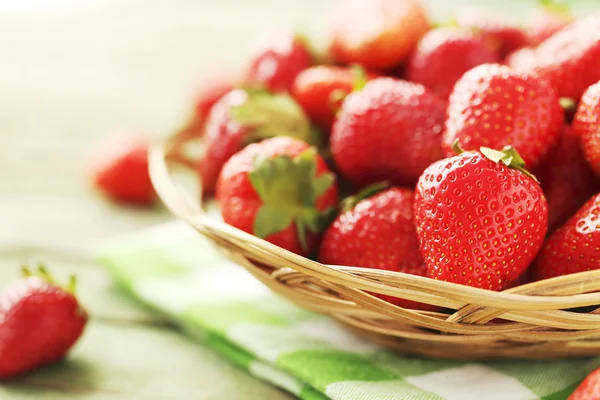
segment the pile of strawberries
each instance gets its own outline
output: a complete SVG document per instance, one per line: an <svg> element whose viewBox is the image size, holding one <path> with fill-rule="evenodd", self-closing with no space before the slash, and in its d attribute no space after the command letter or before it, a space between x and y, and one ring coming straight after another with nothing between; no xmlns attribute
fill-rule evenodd
<svg viewBox="0 0 600 400"><path fill-rule="evenodd" d="M535 280L600 268L600 15L577 19L567 10L547 3L524 28L479 11L460 11L452 23L435 28L418 0L353 0L341 3L332 13L326 54L317 56L304 38L289 34L274 35L257 46L240 78L213 77L199 95L191 128L204 137L204 155L198 166L203 192L217 198L225 222L293 252L325 263L397 271L497 291ZM410 308L430 308L407 300L385 297L388 301ZM113 164L97 173L104 179L114 171ZM151 202L151 191L145 183L146 197Z"/></svg>

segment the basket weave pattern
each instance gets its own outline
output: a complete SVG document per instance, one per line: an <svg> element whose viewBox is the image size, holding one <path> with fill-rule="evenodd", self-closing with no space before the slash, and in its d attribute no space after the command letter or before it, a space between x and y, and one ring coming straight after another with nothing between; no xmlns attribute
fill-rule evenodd
<svg viewBox="0 0 600 400"><path fill-rule="evenodd" d="M150 156L150 172L153 183L161 199L171 211L213 242L230 259L244 268L275 292L304 308L329 315L358 333L383 346L403 352L439 358L474 359L507 358L537 359L591 356L600 354L600 291L600 270L574 274L519 286L499 293L397 272L344 266L324 265L290 252L208 216L203 210L200 201L195 201L174 180L173 171L176 166L192 167L196 164L181 152L183 143L175 138L153 147ZM451 313L409 310L388 303L368 293L377 293L398 297L451 309Z"/></svg>

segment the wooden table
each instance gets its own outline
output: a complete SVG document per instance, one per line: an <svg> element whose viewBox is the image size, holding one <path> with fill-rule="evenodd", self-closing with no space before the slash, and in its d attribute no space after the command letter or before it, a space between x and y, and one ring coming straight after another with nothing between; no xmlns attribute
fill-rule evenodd
<svg viewBox="0 0 600 400"><path fill-rule="evenodd" d="M283 29L292 27L312 35L322 36L326 10L332 4L326 1L240 0L151 0L92 0L18 1L0 0L0 232L0 287L17 278L18 263L29 258L45 260L58 275L79 274L79 296L92 315L85 335L67 361L0 387L0 399L55 399L60 398L105 399L288 399L288 395L247 375L203 346L188 341L161 318L145 311L117 292L106 272L81 258L86 246L97 239L170 219L165 210L143 211L116 207L98 198L87 186L84 167L90 153L111 134L123 128L141 131L154 138L168 133L185 117L196 79L214 69L239 66L250 43L264 28ZM472 1L428 1L435 16L448 15L449 8ZM535 1L501 1L503 13L523 15L520 10L531 6ZM578 4L578 8L592 7L593 0Z"/></svg>

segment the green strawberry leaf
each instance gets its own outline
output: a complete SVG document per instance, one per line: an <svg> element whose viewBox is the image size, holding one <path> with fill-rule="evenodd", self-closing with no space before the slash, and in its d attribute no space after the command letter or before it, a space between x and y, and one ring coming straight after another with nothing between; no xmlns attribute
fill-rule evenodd
<svg viewBox="0 0 600 400"><path fill-rule="evenodd" d="M316 149L311 148L293 158L286 155L277 156L269 159L259 156L254 159L253 169L249 174L250 182L263 203L257 215L254 225L254 234L262 238L285 229L294 222L302 249L307 249L306 238L306 229L316 234L323 229L331 219L331 210L319 211L316 207L317 199L335 183L335 176L331 173L326 173L316 176Z"/></svg>
<svg viewBox="0 0 600 400"><path fill-rule="evenodd" d="M248 96L247 100L240 105L232 107L229 111L230 118L238 123L252 129L245 139L245 145L278 136L286 136L293 137L314 145L321 145L323 140L320 132L313 130L309 121L302 109L289 94L273 94L263 89L246 89Z"/></svg>
<svg viewBox="0 0 600 400"><path fill-rule="evenodd" d="M264 238L274 233L280 232L290 225L293 221L293 216L272 205L263 205L259 210L255 219L254 226L254 234L260 238Z"/></svg>
<svg viewBox="0 0 600 400"><path fill-rule="evenodd" d="M390 182L385 181L383 182L375 183L368 186L364 188L355 194L347 197L341 202L341 208L343 212L348 211L353 209L360 201L368 198L390 187Z"/></svg>

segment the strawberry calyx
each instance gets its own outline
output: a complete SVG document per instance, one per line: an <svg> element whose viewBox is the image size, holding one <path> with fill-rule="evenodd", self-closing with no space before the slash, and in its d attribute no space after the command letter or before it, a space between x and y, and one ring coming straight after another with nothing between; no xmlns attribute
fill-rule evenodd
<svg viewBox="0 0 600 400"><path fill-rule="evenodd" d="M312 128L310 122L299 105L287 94L275 94L263 89L246 88L248 99L242 104L232 107L229 111L230 118L242 125L250 128L250 132L245 138L245 145L278 136L287 136L299 139L313 145L320 146L322 142L321 134Z"/></svg>
<svg viewBox="0 0 600 400"><path fill-rule="evenodd" d="M534 180L539 183L536 177L532 174L526 169L526 164L522 158L517 151L517 150L510 146L506 146L500 151L485 147L480 147L480 152L487 158L496 163L501 162L510 168L518 170Z"/></svg>
<svg viewBox="0 0 600 400"><path fill-rule="evenodd" d="M308 249L306 235L307 230L315 234L324 229L333 217L336 210L332 208L322 211L318 210L316 206L317 199L331 187L335 180L335 176L331 173L326 173L316 176L316 149L312 148L292 158L287 155L281 155L270 158L257 156L254 161L253 169L249 174L249 178L253 186L263 203L256 216L253 228L255 235L262 238L281 231L294 223L296 228L298 238L303 251Z"/></svg>
<svg viewBox="0 0 600 400"><path fill-rule="evenodd" d="M390 182L386 181L370 184L355 194L347 197L341 202L341 208L342 212L350 211L361 201L368 198L373 196L378 193L390 187Z"/></svg>
<svg viewBox="0 0 600 400"><path fill-rule="evenodd" d="M39 264L36 269L32 270L26 265L21 265L21 273L25 278L34 277L38 278L51 285L58 287L67 292L71 294L75 294L77 284L76 275L70 275L68 283L66 285L62 285L58 284L52 275L43 264Z"/></svg>

